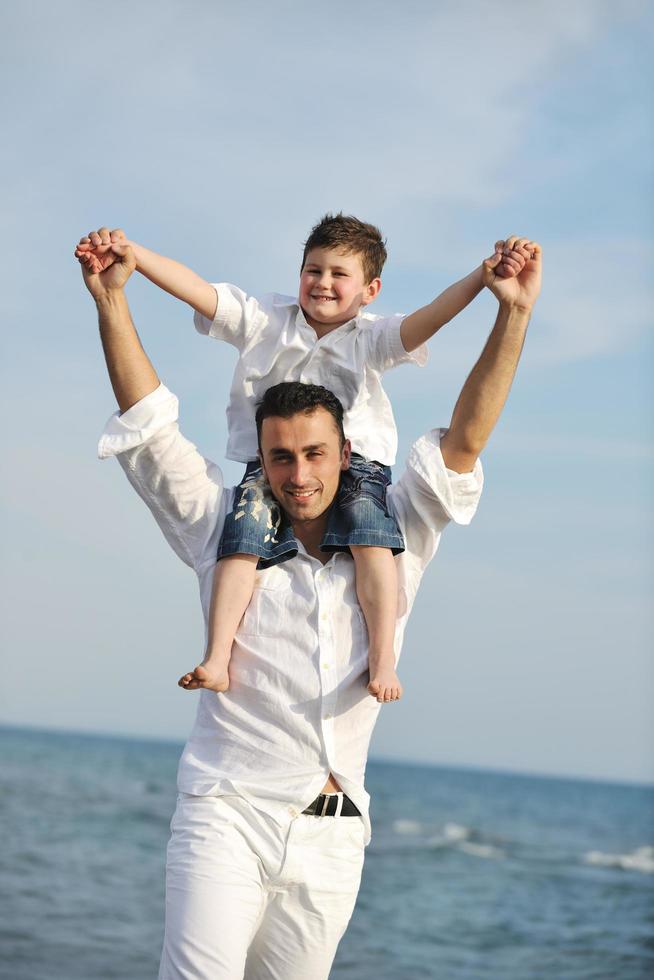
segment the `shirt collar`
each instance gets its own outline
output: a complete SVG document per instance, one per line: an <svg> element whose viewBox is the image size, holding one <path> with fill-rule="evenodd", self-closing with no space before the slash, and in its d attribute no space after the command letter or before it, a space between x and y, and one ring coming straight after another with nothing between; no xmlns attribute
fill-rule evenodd
<svg viewBox="0 0 654 980"><path fill-rule="evenodd" d="M304 326L309 327L301 307L297 299L285 305L296 307L296 322L298 322ZM329 333L334 333L341 330L349 330L356 327L360 318L360 314L357 314L357 316L342 324L333 331Z"/></svg>
<svg viewBox="0 0 654 980"><path fill-rule="evenodd" d="M279 308L291 308L295 307L296 311L296 318L299 318L301 323L308 326L299 302L299 298L295 298L278 294L274 294L272 301L273 306ZM357 316L343 324L338 329L342 327L352 327L357 326L362 316L361 311Z"/></svg>
<svg viewBox="0 0 654 980"><path fill-rule="evenodd" d="M272 300L272 305L276 307L284 307L299 306L299 299L279 294L274 294Z"/></svg>
<svg viewBox="0 0 654 980"><path fill-rule="evenodd" d="M301 541L297 538L296 541L298 548L298 553L297 557L304 559L323 568L333 567L337 564L340 564L345 557L350 557L344 552L333 552L328 561L324 564L317 559L309 555Z"/></svg>

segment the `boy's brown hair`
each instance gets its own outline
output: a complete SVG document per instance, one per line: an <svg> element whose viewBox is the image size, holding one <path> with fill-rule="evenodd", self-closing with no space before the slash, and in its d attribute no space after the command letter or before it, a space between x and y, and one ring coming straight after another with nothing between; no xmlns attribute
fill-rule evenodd
<svg viewBox="0 0 654 980"><path fill-rule="evenodd" d="M302 264L303 270L307 255L313 248L332 248L341 250L346 254L356 254L360 256L366 284L379 277L387 257L385 242L379 229L375 226L361 221L353 216L345 216L340 211L337 215L325 214L313 228L304 246Z"/></svg>

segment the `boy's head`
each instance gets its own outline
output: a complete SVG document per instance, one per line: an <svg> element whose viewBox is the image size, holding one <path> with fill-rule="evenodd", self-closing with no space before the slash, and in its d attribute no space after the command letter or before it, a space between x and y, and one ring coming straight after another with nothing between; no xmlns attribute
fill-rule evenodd
<svg viewBox="0 0 654 980"><path fill-rule="evenodd" d="M313 229L305 245L300 280L300 304L308 323L321 335L347 322L357 315L360 309L371 302L378 294L381 287L380 275L386 256L385 244L378 229L351 216L327 214Z"/></svg>
<svg viewBox="0 0 654 980"><path fill-rule="evenodd" d="M361 221L353 216L347 216L339 213L335 215L327 214L313 227L304 247L302 262L302 269L304 269L309 252L316 248L337 250L344 255L357 255L360 259L366 284L380 277L387 257L385 242L380 231L376 226Z"/></svg>

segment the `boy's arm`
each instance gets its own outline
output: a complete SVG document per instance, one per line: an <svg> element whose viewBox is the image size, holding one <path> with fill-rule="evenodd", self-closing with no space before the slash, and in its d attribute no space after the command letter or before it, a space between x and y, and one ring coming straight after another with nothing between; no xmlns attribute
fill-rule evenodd
<svg viewBox="0 0 654 980"><path fill-rule="evenodd" d="M221 531L223 480L219 468L205 459L180 433L177 426L177 400L160 383L156 372L138 337L123 290L135 266L132 248L113 243L110 247L116 261L98 269L98 260L88 252L79 257L85 283L96 303L102 343L108 370L120 412L110 420L100 445L100 455L104 458L116 454L130 481L151 510L168 541L183 561L197 570L208 561L214 562Z"/></svg>
<svg viewBox="0 0 654 980"><path fill-rule="evenodd" d="M214 320L218 300L215 288L190 269L177 261L158 254L133 241L128 240L121 228L110 231L106 228L102 228L79 240L75 254L79 258L84 254L93 254L104 269L115 260L111 248L111 244L129 245L134 252L137 270L158 286L189 305L208 320Z"/></svg>
<svg viewBox="0 0 654 980"><path fill-rule="evenodd" d="M411 352L428 340L446 323L458 314L478 295L484 285L482 264L467 276L450 286L430 303L404 318L400 332L402 343L407 352ZM529 240L512 236L505 241L495 243L495 256L501 253L502 259L498 266L499 276L510 277L521 272L528 254Z"/></svg>

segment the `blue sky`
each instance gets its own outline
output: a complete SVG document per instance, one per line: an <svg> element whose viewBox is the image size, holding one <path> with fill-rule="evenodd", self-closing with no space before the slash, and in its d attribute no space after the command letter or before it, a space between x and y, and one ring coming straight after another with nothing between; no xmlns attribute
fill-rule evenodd
<svg viewBox="0 0 654 980"><path fill-rule="evenodd" d="M175 680L201 653L202 635L194 578L172 555L114 463L95 460L95 440L112 407L90 302L71 254L77 238L102 223L121 226L137 240L186 262L210 280L230 280L254 293L295 290L302 240L322 212L343 209L382 226L390 253L376 312L410 311L477 265L498 236L518 231L540 241L544 249L545 283L510 402L485 454L486 496L470 529L450 529L421 589L400 664L406 698L382 712L372 751L387 757L608 778L654 780L652 590L652 135L651 6L644 2L534 2L509 11L481 2L334 3L322 8L296 2L235 4L200 2L50 4L37 0L5 11L1 63L5 116L0 164L5 188L2 241L5 452L3 474L3 676L0 722L183 737L191 724L195 698L176 689ZM181 396L183 427L209 457L221 460L225 441L224 411L234 352L195 335L186 309L145 282L132 281L129 297L141 336L165 382ZM427 369L402 368L386 379L400 430L402 455L423 430L448 421L454 401L493 321L494 302L484 295L433 340Z"/></svg>

